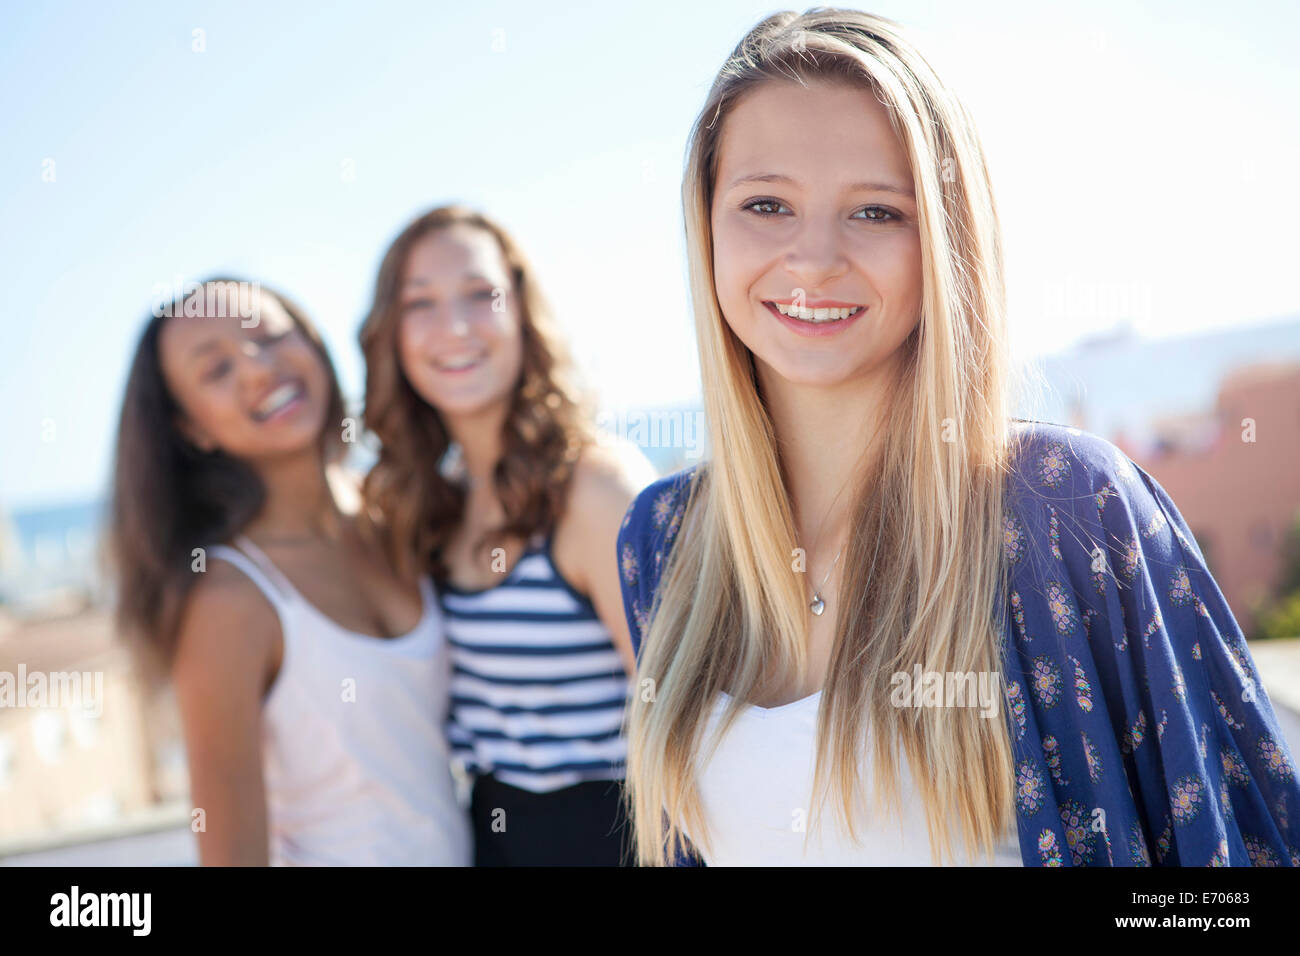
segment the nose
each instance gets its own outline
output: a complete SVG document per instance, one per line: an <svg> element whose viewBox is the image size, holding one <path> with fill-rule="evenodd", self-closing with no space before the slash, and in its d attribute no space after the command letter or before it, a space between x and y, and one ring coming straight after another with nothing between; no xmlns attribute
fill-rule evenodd
<svg viewBox="0 0 1300 956"><path fill-rule="evenodd" d="M252 390L262 387L274 376L274 358L272 350L265 348L253 341L246 341L239 347L243 358L240 364L242 381Z"/></svg>
<svg viewBox="0 0 1300 956"><path fill-rule="evenodd" d="M454 337L461 338L468 336L471 326L472 304L466 297L457 297L450 302L447 312L447 333Z"/></svg>
<svg viewBox="0 0 1300 956"><path fill-rule="evenodd" d="M792 240L784 260L785 269L797 279L799 287L812 291L846 272L849 266L848 259L844 252L840 224L835 216L805 218Z"/></svg>
<svg viewBox="0 0 1300 956"><path fill-rule="evenodd" d="M435 311L434 317L428 328L432 335L435 342L448 338L455 340L467 337L470 331L470 318L466 304L458 300L453 300Z"/></svg>
<svg viewBox="0 0 1300 956"><path fill-rule="evenodd" d="M408 334L412 333L427 346L434 347L446 339L462 339L470 333L470 318L466 306L457 299L440 301L431 307L422 311L408 326Z"/></svg>

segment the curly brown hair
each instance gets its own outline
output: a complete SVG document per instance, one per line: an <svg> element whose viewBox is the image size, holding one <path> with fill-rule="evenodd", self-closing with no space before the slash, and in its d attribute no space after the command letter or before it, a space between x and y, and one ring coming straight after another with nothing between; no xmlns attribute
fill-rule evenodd
<svg viewBox="0 0 1300 956"><path fill-rule="evenodd" d="M594 415L589 397L577 385L573 365L528 261L510 235L489 216L454 204L427 211L406 226L389 247L379 267L371 309L358 334L366 362L365 425L381 442L380 456L363 483L366 509L386 526L394 565L408 572L414 563L441 581L449 575L441 553L464 517L466 497L462 488L443 477L437 466L452 440L440 414L414 390L401 368L396 337L401 315L399 297L407 256L417 243L435 231L462 224L485 230L496 239L521 307L522 367L503 430L503 453L493 470L492 482L506 520L475 543L476 553L497 542L552 530L563 513L567 489L582 448L595 442Z"/></svg>

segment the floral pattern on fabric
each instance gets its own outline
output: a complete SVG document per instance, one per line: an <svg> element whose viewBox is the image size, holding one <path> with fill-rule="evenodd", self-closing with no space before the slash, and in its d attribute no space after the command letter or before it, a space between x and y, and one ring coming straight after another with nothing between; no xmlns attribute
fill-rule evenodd
<svg viewBox="0 0 1300 956"><path fill-rule="evenodd" d="M1107 440L1080 430L1033 421L1015 425L1018 444L1007 486L1001 545L1009 570L1005 623L1001 636L1007 725L1015 760L1014 790L1022 861L1027 866L1300 866L1300 791L1294 762L1239 628L1181 514L1162 487ZM638 654L663 567L679 530L692 476L704 465L687 469L647 486L630 508L618 541L625 608ZM622 559L629 544L634 561Z"/></svg>

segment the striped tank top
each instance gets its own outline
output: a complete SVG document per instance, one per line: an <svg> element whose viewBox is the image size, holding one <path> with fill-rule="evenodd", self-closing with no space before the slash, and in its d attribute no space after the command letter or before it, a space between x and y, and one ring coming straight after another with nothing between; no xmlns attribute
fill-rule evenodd
<svg viewBox="0 0 1300 956"><path fill-rule="evenodd" d="M621 731L629 684L622 660L590 600L572 587L558 572L552 557L552 535L536 535L521 558L498 585L478 591L463 590L443 581L438 589L453 665L447 735L455 758L470 775L490 774L507 784L540 794L590 780L623 779L627 745Z"/></svg>

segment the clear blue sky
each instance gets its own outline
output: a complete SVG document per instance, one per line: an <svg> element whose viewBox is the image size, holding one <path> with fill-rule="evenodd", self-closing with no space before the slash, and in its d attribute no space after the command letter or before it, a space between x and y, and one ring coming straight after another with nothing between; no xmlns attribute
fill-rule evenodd
<svg viewBox="0 0 1300 956"><path fill-rule="evenodd" d="M699 386L682 251L679 184L686 134L719 64L748 27L778 6L737 0L555 3L177 3L5 5L0 15L0 78L5 146L0 155L0 247L6 302L0 322L0 399L9 427L0 457L0 508L70 500L103 492L127 358L157 283L230 271L279 285L299 299L322 325L349 395L358 395L363 379L355 336L382 248L414 212L453 199L480 207L507 223L533 258L588 377L609 404L658 407L695 398ZM971 106L986 142L1006 232L1015 348L1020 356L1053 352L1126 319L1149 337L1233 326L1300 312L1296 280L1300 77L1292 48L1300 30L1300 6L1292 2L1016 3L933 1L870 6L914 28L928 56ZM195 29L204 30L205 51L193 51Z"/></svg>

